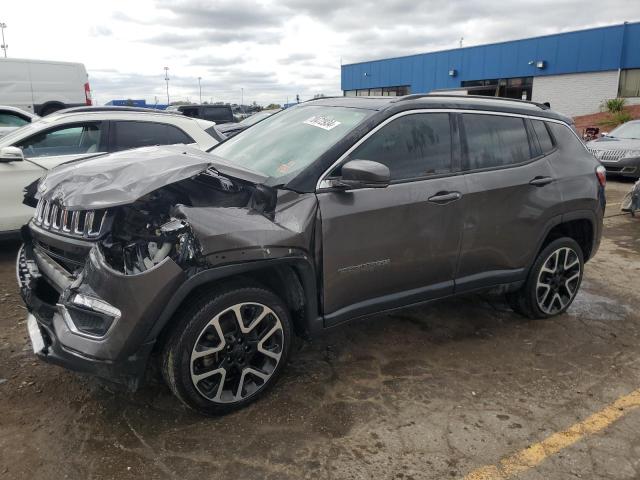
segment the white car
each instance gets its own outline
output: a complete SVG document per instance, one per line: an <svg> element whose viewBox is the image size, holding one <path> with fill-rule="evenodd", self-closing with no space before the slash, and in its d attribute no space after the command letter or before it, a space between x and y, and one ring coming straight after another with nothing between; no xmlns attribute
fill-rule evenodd
<svg viewBox="0 0 640 480"><path fill-rule="evenodd" d="M206 151L222 140L212 122L159 111L126 107L78 107L57 112L25 125L0 139L0 237L14 237L33 214L33 209L23 204L24 188L38 179L48 170L60 164L118 151L153 145L190 144Z"/></svg>
<svg viewBox="0 0 640 480"><path fill-rule="evenodd" d="M16 107L0 105L0 138L1 138L10 132L18 128L34 121L38 119L38 116L29 112Z"/></svg>

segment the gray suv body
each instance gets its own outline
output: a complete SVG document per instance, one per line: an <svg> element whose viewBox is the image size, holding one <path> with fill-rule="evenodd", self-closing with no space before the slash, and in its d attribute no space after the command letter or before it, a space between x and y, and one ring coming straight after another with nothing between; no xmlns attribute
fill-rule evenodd
<svg viewBox="0 0 640 480"><path fill-rule="evenodd" d="M153 147L114 154L50 172L38 185L36 217L23 229L24 243L17 260L18 279L29 314L29 331L36 354L44 360L137 388L151 358L160 363L167 385L187 405L205 414L221 414L251 402L272 385L288 358L293 334L313 334L355 318L463 293L490 290L504 292L515 310L534 319L562 313L572 302L582 279L584 263L597 252L604 209L604 171L573 131L571 120L534 103L470 97L411 96L396 98L334 98L307 102L267 119L206 153L183 147Z"/></svg>

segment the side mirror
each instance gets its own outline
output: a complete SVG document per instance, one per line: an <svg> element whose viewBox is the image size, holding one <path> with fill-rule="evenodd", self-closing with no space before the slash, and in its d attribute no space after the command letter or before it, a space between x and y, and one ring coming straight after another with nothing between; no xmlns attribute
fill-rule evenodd
<svg viewBox="0 0 640 480"><path fill-rule="evenodd" d="M347 189L364 188L383 188L388 186L390 182L390 172L387 166L377 162L366 160L351 160L343 165L341 171L343 171L339 180L339 185Z"/></svg>
<svg viewBox="0 0 640 480"><path fill-rule="evenodd" d="M19 147L6 147L0 148L0 162L7 163L17 161L24 161L24 156L23 152Z"/></svg>

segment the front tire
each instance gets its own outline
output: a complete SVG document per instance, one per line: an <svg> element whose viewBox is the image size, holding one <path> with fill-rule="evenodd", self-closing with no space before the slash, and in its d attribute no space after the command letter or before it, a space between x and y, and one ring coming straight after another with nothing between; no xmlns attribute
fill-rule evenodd
<svg viewBox="0 0 640 480"><path fill-rule="evenodd" d="M292 332L290 315L284 303L271 291L258 287L222 289L196 301L193 306L182 314L166 342L162 357L163 375L172 392L187 406L205 415L222 415L243 407L257 399L274 384L289 356Z"/></svg>
<svg viewBox="0 0 640 480"><path fill-rule="evenodd" d="M584 268L584 261L582 249L576 241L568 237L562 237L551 242L540 252L531 269L524 285L521 289L508 295L508 301L516 312L533 319L542 319L558 315L566 311L575 298L581 284Z"/></svg>

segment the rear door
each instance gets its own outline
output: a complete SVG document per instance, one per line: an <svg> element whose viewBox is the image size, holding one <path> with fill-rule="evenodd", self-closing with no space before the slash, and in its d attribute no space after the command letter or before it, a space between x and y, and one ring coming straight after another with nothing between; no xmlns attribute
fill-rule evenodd
<svg viewBox="0 0 640 480"><path fill-rule="evenodd" d="M462 221L460 202L465 190L464 178L456 173L457 146L448 113L410 113L388 121L355 146L342 163L354 159L372 160L387 165L391 173L391 184L386 188L343 191L319 190L318 197L322 222L322 261L325 322L330 325L352 317L452 293L461 235ZM331 177L340 177L339 166L331 173Z"/></svg>
<svg viewBox="0 0 640 480"><path fill-rule="evenodd" d="M456 284L457 292L483 287L492 284L506 283L523 279L543 236L559 212L558 207L561 203L560 194L547 158L548 152L542 152L530 121L522 117L487 113L464 113L459 116L463 141L463 168L466 173L467 193L461 203L464 214L463 238Z"/></svg>

